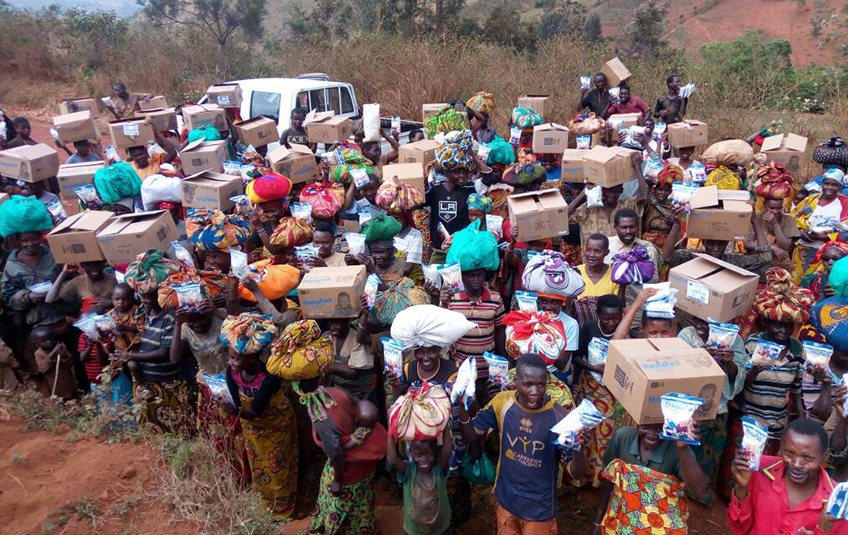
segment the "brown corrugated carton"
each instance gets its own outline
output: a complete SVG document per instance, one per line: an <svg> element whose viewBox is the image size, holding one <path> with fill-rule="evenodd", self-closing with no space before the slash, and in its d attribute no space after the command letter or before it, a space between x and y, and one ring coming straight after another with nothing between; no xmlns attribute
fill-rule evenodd
<svg viewBox="0 0 848 535"><path fill-rule="evenodd" d="M561 173L561 180L567 182L584 182L584 170L583 157L589 151L580 149L565 149L562 154Z"/></svg>
<svg viewBox="0 0 848 535"><path fill-rule="evenodd" d="M60 140L64 143L73 143L73 142L99 138L99 134L97 130L93 119L89 111L84 110L79 112L55 116L53 118L54 127Z"/></svg>
<svg viewBox="0 0 848 535"><path fill-rule="evenodd" d="M152 249L166 251L172 242L179 237L171 212L164 210L128 214L114 217L110 224L97 233L97 240L106 259L111 264L126 264L135 261L138 255Z"/></svg>
<svg viewBox="0 0 848 535"><path fill-rule="evenodd" d="M61 101L59 104L59 112L62 114L74 113L88 110L91 114L92 118L97 119L99 116L99 108L96 100L88 97L84 97L82 98L66 99Z"/></svg>
<svg viewBox="0 0 848 535"><path fill-rule="evenodd" d="M609 88L617 87L623 82L629 79L632 75L623 63L616 56L602 65L601 72L606 76Z"/></svg>
<svg viewBox="0 0 848 535"><path fill-rule="evenodd" d="M630 339L610 341L603 377L604 385L638 424L651 424L664 422L660 404L661 396L668 393L681 393L705 399L705 404L693 415L696 420L710 420L715 418L721 399L725 374L712 356L703 348L693 348L679 338L660 339Z"/></svg>
<svg viewBox="0 0 848 535"><path fill-rule="evenodd" d="M275 121L266 117L259 116L240 123L235 125L235 129L239 139L243 144L258 147L264 146L279 140L279 135L277 129L277 125Z"/></svg>
<svg viewBox="0 0 848 535"><path fill-rule="evenodd" d="M675 148L689 147L703 145L708 143L709 131L707 124L696 120L687 120L677 123L669 124L667 128L667 137L670 145Z"/></svg>
<svg viewBox="0 0 848 535"><path fill-rule="evenodd" d="M138 115L143 118L149 118L153 123L154 128L159 132L162 133L170 131L176 131L178 127L177 120L176 108L154 108L139 113Z"/></svg>
<svg viewBox="0 0 848 535"><path fill-rule="evenodd" d="M58 151L45 144L41 143L34 145L21 146L0 152L0 175L7 178L20 180L25 182L34 183L57 175L59 164Z"/></svg>
<svg viewBox="0 0 848 535"><path fill-rule="evenodd" d="M350 318L357 317L361 310L361 298L363 294L367 273L365 267L359 266L327 267L313 268L305 274L297 290L303 317L311 319L319 318Z"/></svg>
<svg viewBox="0 0 848 535"><path fill-rule="evenodd" d="M728 322L749 310L755 300L759 281L758 275L708 255L699 254L695 258L670 270L669 279L672 288L678 289L676 307L704 320L713 319L720 322Z"/></svg>
<svg viewBox="0 0 848 535"><path fill-rule="evenodd" d="M143 98L138 101L138 109L141 111L147 111L157 109L168 108L168 104L166 98L161 95L151 96L148 100Z"/></svg>
<svg viewBox="0 0 848 535"><path fill-rule="evenodd" d="M695 238L721 240L742 240L748 235L751 228L750 221L753 209L748 191L739 190L720 190L715 186L705 186L697 189L690 201L690 211L687 224L687 234L691 237Z"/></svg>
<svg viewBox="0 0 848 535"><path fill-rule="evenodd" d="M446 103L428 103L422 105L422 121L424 121L429 117L437 114L443 109L449 105Z"/></svg>
<svg viewBox="0 0 848 535"><path fill-rule="evenodd" d="M224 109L214 104L208 104L204 105L198 105L186 106L182 108L182 113L186 128L190 130L204 128L209 125L219 131L224 131L228 128L227 124L226 113Z"/></svg>
<svg viewBox="0 0 848 535"><path fill-rule="evenodd" d="M207 93L208 102L219 106L223 108L240 108L242 101L242 90L238 83L223 83L221 84L214 84L207 89Z"/></svg>
<svg viewBox="0 0 848 535"><path fill-rule="evenodd" d="M517 102L517 107L526 107L531 108L537 112L541 116L543 120L549 120L552 118L553 110L553 103L551 95L531 94L520 96Z"/></svg>
<svg viewBox="0 0 848 535"><path fill-rule="evenodd" d="M568 148L569 134L567 127L556 123L546 123L534 126L533 131L532 152L539 154L561 154Z"/></svg>
<svg viewBox="0 0 848 535"><path fill-rule="evenodd" d="M106 227L115 215L111 212L86 210L76 215L70 216L54 228L47 236L47 241L54 259L58 263L78 263L104 260L105 257L96 238L97 232Z"/></svg>
<svg viewBox="0 0 848 535"><path fill-rule="evenodd" d="M808 163L808 155L807 151L808 139L793 133L787 134L780 134L768 137L763 140L760 152L766 155L768 161L773 161L783 164L788 172L794 175L806 173Z"/></svg>
<svg viewBox="0 0 848 535"><path fill-rule="evenodd" d="M79 199L74 190L82 185L93 184L94 173L105 166L103 161L97 162L89 162L74 164L64 164L59 167L57 175L60 190L59 195L62 200L75 202Z"/></svg>
<svg viewBox="0 0 848 535"><path fill-rule="evenodd" d="M291 150L283 146L268 152L267 157L273 170L289 178L293 184L305 183L317 179L319 171L316 163L315 156L307 146L295 144L291 144Z"/></svg>
<svg viewBox="0 0 848 535"><path fill-rule="evenodd" d="M224 211L234 207L234 203L230 199L245 192L242 177L208 171L204 171L187 177L181 181L182 195L182 203L183 207L202 208L212 208Z"/></svg>
<svg viewBox="0 0 848 535"><path fill-rule="evenodd" d="M347 139L352 135L350 118L341 116L335 116L333 112L314 113L314 110L308 113L304 123L307 134L307 137L310 143L318 143L331 144L340 142Z"/></svg>
<svg viewBox="0 0 848 535"><path fill-rule="evenodd" d="M567 204L557 189L542 190L508 196L508 203L512 228L517 229L517 236L519 241L536 240L551 237L567 235L569 226Z"/></svg>
<svg viewBox="0 0 848 535"><path fill-rule="evenodd" d="M420 191L423 199L425 192L425 178L424 171L418 163L402 163L398 164L383 165L383 183L395 179L401 183L406 183L415 187Z"/></svg>
<svg viewBox="0 0 848 535"><path fill-rule="evenodd" d="M210 171L219 172L223 171L223 163L227 157L226 141L205 141L201 139L189 144L179 153L184 175L192 175L206 171Z"/></svg>
<svg viewBox="0 0 848 535"><path fill-rule="evenodd" d="M398 163L419 163L423 171L427 164L435 160L435 153L439 143L431 139L427 139L403 145L399 148L398 155Z"/></svg>
<svg viewBox="0 0 848 535"><path fill-rule="evenodd" d="M127 149L131 147L151 145L155 143L154 126L143 118L131 118L110 122L109 128L113 143L118 148L123 149Z"/></svg>
<svg viewBox="0 0 848 535"><path fill-rule="evenodd" d="M613 187L638 178L641 171L634 165L633 154L639 154L635 151L621 147L606 147L598 145L585 152L583 159L583 170L585 179L592 183L607 187Z"/></svg>

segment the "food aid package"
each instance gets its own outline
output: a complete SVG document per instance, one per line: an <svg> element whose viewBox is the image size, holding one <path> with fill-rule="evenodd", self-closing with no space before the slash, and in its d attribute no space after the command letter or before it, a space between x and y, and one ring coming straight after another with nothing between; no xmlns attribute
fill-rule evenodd
<svg viewBox="0 0 848 535"><path fill-rule="evenodd" d="M231 267L232 273L241 281L245 281L249 275L248 260L248 255L241 251L234 249L230 249Z"/></svg>
<svg viewBox="0 0 848 535"><path fill-rule="evenodd" d="M475 358L469 357L464 360L459 368L450 396L452 405L462 397L465 408L468 409L475 395L477 374Z"/></svg>
<svg viewBox="0 0 848 535"><path fill-rule="evenodd" d="M399 397L390 407L388 413L389 428L387 432L398 441L405 441L424 440L438 438L442 433L449 423L451 412L451 403L443 387L425 382L420 389L411 389L404 395Z"/></svg>
<svg viewBox="0 0 848 535"><path fill-rule="evenodd" d="M401 134L401 117L396 116L391 117L390 132L392 136L397 137Z"/></svg>
<svg viewBox="0 0 848 535"><path fill-rule="evenodd" d="M85 184L74 189L74 192L87 207L92 207L99 206L102 202L93 184Z"/></svg>
<svg viewBox="0 0 848 535"><path fill-rule="evenodd" d="M578 451L581 447L580 443L575 441L578 435L582 430L589 430L593 429L604 419L602 415L591 401L583 399L579 405L551 428L551 432L558 434L557 444L561 445L574 451Z"/></svg>
<svg viewBox="0 0 848 535"><path fill-rule="evenodd" d="M441 264L422 264L422 270L425 282L428 282L434 286L438 290L440 290L442 285L442 280L439 271Z"/></svg>
<svg viewBox="0 0 848 535"><path fill-rule="evenodd" d="M647 316L651 318L658 318L673 319L675 316L674 308L677 301L675 294L679 291L676 289L672 289L669 282L654 284L647 284L643 285L643 289L657 289L658 293L648 298L644 306L644 310Z"/></svg>
<svg viewBox="0 0 848 535"><path fill-rule="evenodd" d="M701 445L696 435L697 425L693 418L695 411L704 403L704 399L677 393L669 393L661 396L660 400L662 413L664 418L664 424L660 435L663 439L683 442L692 445Z"/></svg>
<svg viewBox="0 0 848 535"><path fill-rule="evenodd" d="M301 246L295 246L295 254L298 259L304 264L310 260L318 257L319 248L311 244Z"/></svg>
<svg viewBox="0 0 848 535"><path fill-rule="evenodd" d="M381 280L379 276L376 273L372 273L367 277L363 292L365 296L368 309L372 309L374 305Z"/></svg>
<svg viewBox="0 0 848 535"><path fill-rule="evenodd" d="M350 175L352 178L355 186L358 191L369 185L371 181L365 169L358 168L350 169Z"/></svg>
<svg viewBox="0 0 848 535"><path fill-rule="evenodd" d="M537 294L533 292L519 291L515 291L515 297L520 311L525 312L537 312L538 308L537 304L538 298Z"/></svg>
<svg viewBox="0 0 848 535"><path fill-rule="evenodd" d="M46 205L46 207L52 218L54 225L56 225L67 219L67 213L62 205L60 200L56 200Z"/></svg>
<svg viewBox="0 0 848 535"><path fill-rule="evenodd" d="M30 285L27 289L34 294L40 294L44 293L45 294L49 292L53 284L52 282L47 281L45 282L41 282Z"/></svg>
<svg viewBox="0 0 848 535"><path fill-rule="evenodd" d="M508 375L508 360L504 357L488 352L484 352L483 356L489 367L489 380L503 388L509 383Z"/></svg>
<svg viewBox="0 0 848 535"><path fill-rule="evenodd" d="M641 126L633 125L626 129L626 136L624 140L621 144L624 147L632 148L637 150L641 150L643 137L645 136L646 128Z"/></svg>
<svg viewBox="0 0 848 535"><path fill-rule="evenodd" d="M596 207L603 207L602 196L602 187L596 185L591 188L587 186L585 190L586 204L587 208Z"/></svg>
<svg viewBox="0 0 848 535"><path fill-rule="evenodd" d="M496 240L500 241L503 237L503 217L501 216L491 214L487 214L485 222L486 224L486 230L493 234Z"/></svg>
<svg viewBox="0 0 848 535"><path fill-rule="evenodd" d="M391 337L401 343L405 349L417 347L438 347L447 348L471 331L477 328L477 324L467 319L462 313L430 304L411 306L397 313L391 326Z"/></svg>
<svg viewBox="0 0 848 535"><path fill-rule="evenodd" d="M667 128L667 123L659 121L658 120L655 124L653 132L653 137L656 139L661 139L661 136L666 132Z"/></svg>
<svg viewBox="0 0 848 535"><path fill-rule="evenodd" d="M360 226L361 227L368 221L372 218L372 213L369 211L357 211L357 215Z"/></svg>
<svg viewBox="0 0 848 535"><path fill-rule="evenodd" d="M580 75L581 90L586 91L590 89L591 85L592 77L588 75Z"/></svg>
<svg viewBox="0 0 848 535"><path fill-rule="evenodd" d="M253 213L255 209L252 203L247 195L238 195L229 199L235 204L234 213L249 218Z"/></svg>
<svg viewBox="0 0 848 535"><path fill-rule="evenodd" d="M458 293L465 290L462 278L460 263L455 261L441 266L438 271L442 278L443 284L453 293Z"/></svg>
<svg viewBox="0 0 848 535"><path fill-rule="evenodd" d="M196 268L191 254L178 240L174 240L171 244L174 250L174 254L177 260L186 266L192 268Z"/></svg>
<svg viewBox="0 0 848 535"><path fill-rule="evenodd" d="M389 337L382 337L381 340L384 352L384 366L387 371L392 371L397 374L398 377L403 378L403 345L399 342Z"/></svg>
<svg viewBox="0 0 848 535"><path fill-rule="evenodd" d="M607 91L610 97L610 101L613 103L621 101L620 100L620 87L616 86L616 87L611 88Z"/></svg>
<svg viewBox="0 0 848 535"><path fill-rule="evenodd" d="M730 324L714 322L709 322L709 334L705 345L707 349L714 349L720 351L730 351L735 340L739 332L739 326L734 324Z"/></svg>
<svg viewBox="0 0 848 535"><path fill-rule="evenodd" d="M118 330L117 325L113 317L108 314L93 314L93 319L95 327L100 334L113 333Z"/></svg>
<svg viewBox="0 0 848 535"><path fill-rule="evenodd" d="M365 104L363 107L363 113L362 120L363 124L364 142L380 142L380 104Z"/></svg>
<svg viewBox="0 0 848 535"><path fill-rule="evenodd" d="M589 364L594 366L605 365L609 347L609 340L598 337L593 337L588 346L587 353L587 359ZM603 375L594 371L590 372L593 378L601 384L603 384Z"/></svg>
<svg viewBox="0 0 848 535"><path fill-rule="evenodd" d="M350 232L345 234L345 239L347 242L349 250L349 254L354 256L359 255L365 255L365 235L360 233L354 233Z"/></svg>
<svg viewBox="0 0 848 535"><path fill-rule="evenodd" d="M695 192L699 189L697 184L681 182L675 182L672 184L671 201L674 206L682 205L688 207Z"/></svg>
<svg viewBox="0 0 848 535"><path fill-rule="evenodd" d="M481 162L487 162L492 147L484 143L480 143L476 151L477 156Z"/></svg>
<svg viewBox="0 0 848 535"><path fill-rule="evenodd" d="M582 135L576 137L576 148L582 150L589 150L591 147L591 139L592 139L591 135Z"/></svg>
<svg viewBox="0 0 848 535"><path fill-rule="evenodd" d="M848 519L848 482L841 482L834 487L826 504L825 508L825 512L831 515L837 520L843 520Z"/></svg>
<svg viewBox="0 0 848 535"><path fill-rule="evenodd" d="M819 367L829 370L829 362L834 350L832 346L825 344L818 343L810 341L803 341L804 367L809 372L815 367Z"/></svg>
<svg viewBox="0 0 848 535"><path fill-rule="evenodd" d="M96 341L100 339L100 334L97 329L94 314L89 314L83 316L75 322L74 321L73 326L80 330L90 341Z"/></svg>
<svg viewBox="0 0 848 535"><path fill-rule="evenodd" d="M509 141L511 145L517 146L520 144L520 140L522 131L522 129L514 126L510 128L510 137Z"/></svg>
<svg viewBox="0 0 848 535"><path fill-rule="evenodd" d="M193 282L186 282L172 285L177 297L180 308L186 308L193 311L198 310L205 298L204 292L199 283Z"/></svg>
<svg viewBox="0 0 848 535"><path fill-rule="evenodd" d="M645 163L644 174L645 176L653 179L657 179L658 175L663 170L665 166L661 160L651 158L653 159L648 159Z"/></svg>
<svg viewBox="0 0 848 535"><path fill-rule="evenodd" d="M211 393L211 397L215 400L231 407L235 405L224 374L212 374L204 372L203 371L202 376Z"/></svg>
<svg viewBox="0 0 848 535"><path fill-rule="evenodd" d="M691 181L700 184L704 183L707 179L706 168L703 163L697 162L693 162L689 167L687 171Z"/></svg>
<svg viewBox="0 0 848 535"><path fill-rule="evenodd" d="M782 359L781 355L786 346L777 343L765 340L758 340L752 354L750 359L746 365L747 369L756 365L760 365L768 367L778 365Z"/></svg>
<svg viewBox="0 0 848 535"><path fill-rule="evenodd" d="M291 203L291 211L292 217L307 221L311 225L313 224L312 219L312 205L308 203Z"/></svg>
<svg viewBox="0 0 848 535"><path fill-rule="evenodd" d="M689 98L695 93L696 87L694 83L690 82L684 86L679 89L679 96L682 98Z"/></svg>
<svg viewBox="0 0 848 535"><path fill-rule="evenodd" d="M764 426L752 418L747 416L741 419L743 430L743 435L741 445L741 451L747 455L749 469L755 471L759 470L761 458L768 439L768 428Z"/></svg>

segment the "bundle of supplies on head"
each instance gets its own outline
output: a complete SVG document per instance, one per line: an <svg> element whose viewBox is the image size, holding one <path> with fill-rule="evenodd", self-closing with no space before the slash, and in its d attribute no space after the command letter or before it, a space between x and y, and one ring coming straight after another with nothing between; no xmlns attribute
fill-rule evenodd
<svg viewBox="0 0 848 535"><path fill-rule="evenodd" d="M646 248L636 243L630 251L619 253L613 256L611 278L614 283L621 284L641 284L652 279L656 270L656 266L650 257Z"/></svg>
<svg viewBox="0 0 848 535"><path fill-rule="evenodd" d="M654 284L644 284L643 289L654 289L658 292L647 299L643 309L647 317L654 318L673 319L675 316L674 308L677 301L675 294L679 291L676 289L672 289L669 282Z"/></svg>
<svg viewBox="0 0 848 535"><path fill-rule="evenodd" d="M514 311L509 313L504 317L503 322L506 326L506 349L509 356L517 358L524 354L533 353L539 354L548 365L553 365L562 353L567 343L566 337L562 323L558 318L546 312L530 312Z"/></svg>
<svg viewBox="0 0 848 535"><path fill-rule="evenodd" d="M431 439L439 437L448 424L451 411L451 403L445 390L442 386L431 384L425 381L420 389L410 389L408 393L398 398L389 409L389 433L399 441L407 441Z"/></svg>
<svg viewBox="0 0 848 535"><path fill-rule="evenodd" d="M536 292L542 296L563 300L579 295L585 290L585 283L579 271L568 264L563 255L557 251L545 250L541 254L530 256L522 276L522 282L526 290Z"/></svg>

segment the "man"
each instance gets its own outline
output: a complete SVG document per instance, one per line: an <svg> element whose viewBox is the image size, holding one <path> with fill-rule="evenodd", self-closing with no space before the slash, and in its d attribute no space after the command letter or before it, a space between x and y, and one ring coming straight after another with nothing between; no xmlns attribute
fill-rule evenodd
<svg viewBox="0 0 848 535"><path fill-rule="evenodd" d="M333 252L332 247L335 242L333 227L330 223L322 222L317 225L313 233L312 245L318 248L318 256L309 259L309 267L336 267L346 265L345 260L345 255L340 252Z"/></svg>
<svg viewBox="0 0 848 535"><path fill-rule="evenodd" d="M672 75L667 78L668 92L662 95L658 98L654 112L654 117L669 124L677 123L683 120L688 104L688 98L682 98L679 93L680 87L680 77L677 75Z"/></svg>
<svg viewBox="0 0 848 535"><path fill-rule="evenodd" d="M500 453L494 491L497 502L497 534L502 535L546 535L556 533L557 487L559 460L561 456L571 457L567 465L568 472L575 479L582 479L585 469L585 458L582 450L574 454L555 444L557 436L551 433L551 428L569 412L546 395L548 374L544 360L537 354L521 355L517 362L515 381L516 389L500 392L472 419L463 404L459 403L459 420L463 436L469 444L475 457L481 454L483 440L490 430L497 429L500 437ZM586 432L581 432L577 439L580 444L585 443Z"/></svg>
<svg viewBox="0 0 848 535"><path fill-rule="evenodd" d="M610 104L610 98L607 77L602 73L598 73L594 76L593 81L595 88L590 90L588 89L583 90L580 99L577 109L578 112L587 109L599 117L604 117Z"/></svg>
<svg viewBox="0 0 848 535"><path fill-rule="evenodd" d="M828 435L821 425L806 417L790 422L782 438L779 456L763 456L760 461L760 468L757 472L750 471L748 453L740 451L732 463L731 470L736 486L733 490L730 504L727 510L727 517L731 532L737 535L817 534L828 533L839 535L848 534L848 522L835 520L825 513L824 507L835 484L823 467L828 455Z"/></svg>
<svg viewBox="0 0 848 535"><path fill-rule="evenodd" d="M661 264L661 256L655 245L648 241L637 238L638 226L638 214L630 208L623 208L616 211L614 217L614 228L617 235L609 237L609 252L603 261L612 267L614 255L631 252L635 246L642 246L647 250L649 258L654 264L655 268L653 277L644 283L653 283L657 282ZM628 284L625 293L625 301L628 305L632 303L636 296L642 288L642 284Z"/></svg>
<svg viewBox="0 0 848 535"><path fill-rule="evenodd" d="M99 143L92 143L87 140L77 141L73 142L74 154L69 150L65 144L57 140L55 145L67 154L68 158L64 164L88 163L102 161L106 160Z"/></svg>
<svg viewBox="0 0 848 535"><path fill-rule="evenodd" d="M794 219L784 212L783 207L784 203L783 199L771 198L765 198L763 202L763 212L762 219L766 238L772 251L773 265L777 267L782 267L790 272L794 269L791 260L794 243L801 236ZM746 250L754 250L756 246L756 237L752 231L746 238L744 242Z"/></svg>
<svg viewBox="0 0 848 535"><path fill-rule="evenodd" d="M619 101L610 105L606 112L605 119L607 119L612 115L618 114L639 113L641 114L637 124L642 124L643 120L650 115L651 111L645 100L640 97L631 95L630 87L623 83L619 88Z"/></svg>
<svg viewBox="0 0 848 535"><path fill-rule="evenodd" d="M131 118L139 108L138 102L141 100L147 101L154 95L148 94L141 95L137 94L129 94L125 85L123 82L116 82L112 88L112 95L105 100L104 102L108 110L112 113L116 120Z"/></svg>

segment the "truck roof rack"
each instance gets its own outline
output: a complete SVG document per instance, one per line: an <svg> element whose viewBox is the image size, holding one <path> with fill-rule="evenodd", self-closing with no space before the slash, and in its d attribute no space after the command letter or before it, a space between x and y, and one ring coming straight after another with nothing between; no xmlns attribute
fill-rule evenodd
<svg viewBox="0 0 848 535"><path fill-rule="evenodd" d="M296 76L297 79L307 79L323 81L330 81L330 77L325 73L307 73Z"/></svg>

